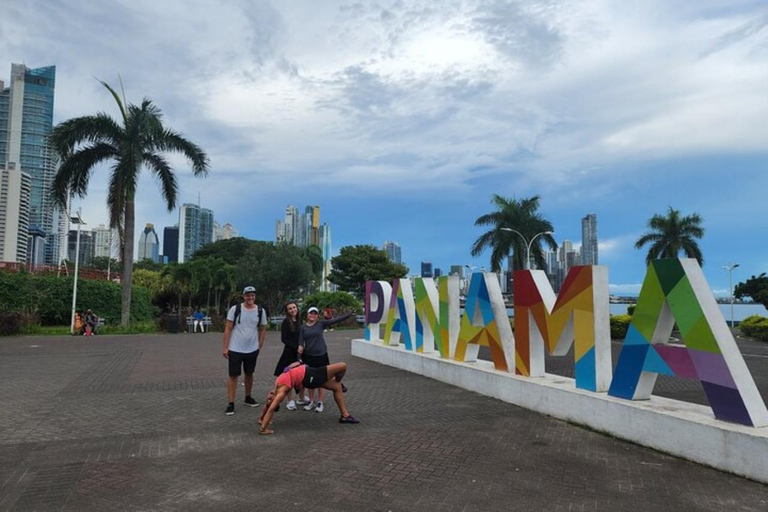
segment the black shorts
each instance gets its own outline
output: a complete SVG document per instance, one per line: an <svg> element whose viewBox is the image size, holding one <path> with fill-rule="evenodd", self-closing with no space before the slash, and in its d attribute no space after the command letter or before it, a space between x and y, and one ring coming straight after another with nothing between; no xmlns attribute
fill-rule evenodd
<svg viewBox="0 0 768 512"><path fill-rule="evenodd" d="M326 366L330 365L329 357L327 351L325 354L318 356L313 356L305 354L302 354L302 362L310 367L317 367Z"/></svg>
<svg viewBox="0 0 768 512"><path fill-rule="evenodd" d="M309 389L321 388L328 379L327 366L315 367L306 366L305 376L302 382L303 387Z"/></svg>
<svg viewBox="0 0 768 512"><path fill-rule="evenodd" d="M229 376L233 377L241 375L241 365L242 367L242 371L247 375L251 375L254 373L259 351L257 351L250 353L243 353L231 351L228 352L228 356Z"/></svg>

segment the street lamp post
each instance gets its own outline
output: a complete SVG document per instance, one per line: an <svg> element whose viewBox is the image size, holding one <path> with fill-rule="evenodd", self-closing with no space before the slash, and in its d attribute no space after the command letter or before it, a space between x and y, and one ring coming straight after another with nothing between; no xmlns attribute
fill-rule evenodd
<svg viewBox="0 0 768 512"><path fill-rule="evenodd" d="M75 255L75 265L74 276L73 293L71 317L71 333L74 334L76 303L78 278L79 264L80 234L81 226L86 224L82 220L81 215L81 211L79 208L76 215L70 217L71 222L77 224L76 248Z"/></svg>
<svg viewBox="0 0 768 512"><path fill-rule="evenodd" d="M532 237L530 241L527 241L524 235L518 231L514 229L506 227L502 227L500 230L515 233L521 237L526 245L527 250L526 255L525 269L528 270L530 269L530 251L533 243L536 238L542 235L551 235L555 233L552 231L547 231L538 233Z"/></svg>
<svg viewBox="0 0 768 512"><path fill-rule="evenodd" d="M734 290L732 280L732 273L734 269L739 267L741 265L737 263L731 263L724 266L723 269L729 271L729 284L730 304L731 328L735 327L734 326L734 308L733 310L734 302Z"/></svg>

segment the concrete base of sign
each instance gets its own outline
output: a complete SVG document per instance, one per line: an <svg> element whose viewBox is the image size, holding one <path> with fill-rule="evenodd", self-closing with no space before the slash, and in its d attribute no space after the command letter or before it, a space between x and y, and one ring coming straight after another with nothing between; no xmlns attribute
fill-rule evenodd
<svg viewBox="0 0 768 512"><path fill-rule="evenodd" d="M583 426L722 470L747 477L768 484L768 428L755 428L723 422L715 419L709 407L653 396L650 400L632 401L611 397L604 393L596 393L575 389L574 379L548 374L544 377L526 378L495 370L492 363L480 360L470 364L441 359L438 354L420 354L407 351L402 346L393 347L358 339L352 341L352 355L428 377Z"/></svg>

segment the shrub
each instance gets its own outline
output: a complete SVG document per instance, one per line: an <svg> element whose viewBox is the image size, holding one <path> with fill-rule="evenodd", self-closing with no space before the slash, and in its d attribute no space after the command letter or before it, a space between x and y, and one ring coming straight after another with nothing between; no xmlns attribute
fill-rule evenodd
<svg viewBox="0 0 768 512"><path fill-rule="evenodd" d="M627 306L627 315L632 316L636 308L636 305L634 304Z"/></svg>
<svg viewBox="0 0 768 512"><path fill-rule="evenodd" d="M612 315L610 318L610 329L611 339L625 339L627 331L632 318L630 315Z"/></svg>
<svg viewBox="0 0 768 512"><path fill-rule="evenodd" d="M10 336L19 334L22 325L21 320L21 315L14 312L0 312L0 336Z"/></svg>
<svg viewBox="0 0 768 512"><path fill-rule="evenodd" d="M11 312L23 314L25 318L35 318L43 325L69 325L71 320L73 277L67 276L43 275L31 274L27 272L12 273L0 272L0 312ZM76 308L83 310L90 308L109 324L119 323L121 315L121 286L117 283L95 280L79 279ZM152 306L149 292L146 288L134 285L131 306L131 322L140 322L152 319L156 309Z"/></svg>
<svg viewBox="0 0 768 512"><path fill-rule="evenodd" d="M742 320L739 324L739 328L744 335L753 338L763 341L768 341L768 318L757 315L753 315Z"/></svg>

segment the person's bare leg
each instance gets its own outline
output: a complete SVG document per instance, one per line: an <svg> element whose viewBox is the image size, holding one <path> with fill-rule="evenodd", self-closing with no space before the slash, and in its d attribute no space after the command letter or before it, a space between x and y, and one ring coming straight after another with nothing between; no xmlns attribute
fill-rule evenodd
<svg viewBox="0 0 768 512"><path fill-rule="evenodd" d="M244 377L244 381L245 395L247 396L251 396L253 384L253 374L245 374Z"/></svg>
<svg viewBox="0 0 768 512"><path fill-rule="evenodd" d="M229 402L234 402L235 399L238 380L238 376L230 376L227 385L227 390L228 394Z"/></svg>
<svg viewBox="0 0 768 512"><path fill-rule="evenodd" d="M341 382L347 370L347 364L344 362L340 362L338 363L334 363L327 366L327 379L329 380L333 379L338 382Z"/></svg>
<svg viewBox="0 0 768 512"><path fill-rule="evenodd" d="M323 384L323 388L333 391L334 399L338 407L342 417L346 418L350 414L346 406L343 393L341 387L340 383L335 381L336 380L332 379Z"/></svg>

